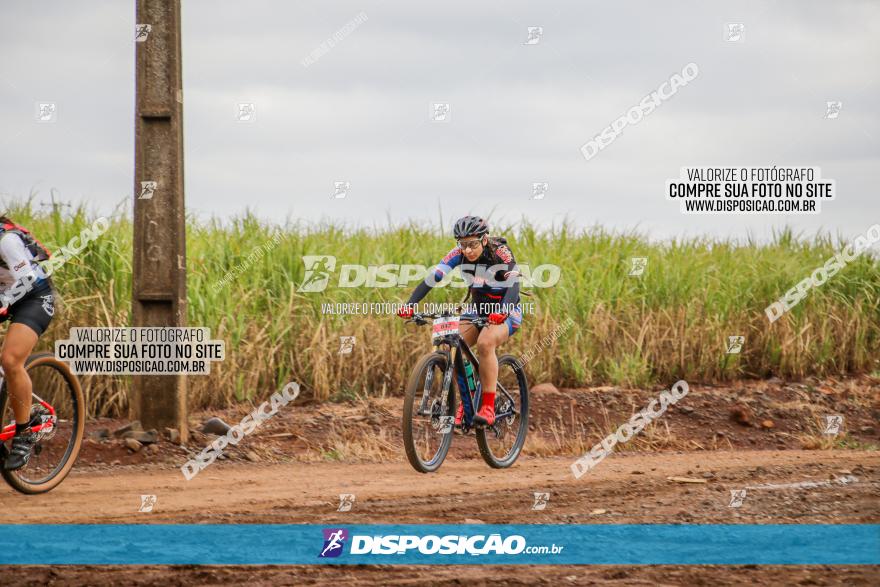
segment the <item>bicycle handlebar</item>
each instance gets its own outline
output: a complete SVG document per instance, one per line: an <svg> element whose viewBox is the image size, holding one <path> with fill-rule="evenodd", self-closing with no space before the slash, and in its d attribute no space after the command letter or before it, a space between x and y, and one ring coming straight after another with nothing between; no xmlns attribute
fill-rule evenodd
<svg viewBox="0 0 880 587"><path fill-rule="evenodd" d="M416 313L406 322L412 322L418 325L423 325L427 324L429 319L433 319L443 317L452 317L454 314L447 312L435 312L433 313ZM488 320L489 319L477 316L469 316L464 319L478 326L483 326L488 325Z"/></svg>

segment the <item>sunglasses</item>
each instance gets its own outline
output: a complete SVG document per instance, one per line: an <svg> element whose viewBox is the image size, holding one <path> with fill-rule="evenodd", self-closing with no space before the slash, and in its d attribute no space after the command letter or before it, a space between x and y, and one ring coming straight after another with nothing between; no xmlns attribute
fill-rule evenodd
<svg viewBox="0 0 880 587"><path fill-rule="evenodd" d="M461 241L457 241L459 247L463 250L475 249L481 245L481 239L472 239L474 240Z"/></svg>

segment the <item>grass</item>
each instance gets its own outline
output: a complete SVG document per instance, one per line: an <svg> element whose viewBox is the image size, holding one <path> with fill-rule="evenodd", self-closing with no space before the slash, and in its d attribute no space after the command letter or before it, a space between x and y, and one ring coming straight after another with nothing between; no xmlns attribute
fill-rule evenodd
<svg viewBox="0 0 880 587"><path fill-rule="evenodd" d="M588 455L592 448L607 437L615 435L620 427L628 422L632 415L644 407L631 402L629 416L615 420L610 415L602 395L598 395L599 406L593 420L580 418L576 415L575 400L569 400L568 414L559 411L555 420L543 423L540 430L543 434L528 434L524 449L525 453L537 456L574 455ZM651 420L641 431L633 435L625 442L616 441L611 453L621 453L633 451L657 451L665 449L689 449L702 447L693 440L686 441L677 437L672 431L667 419Z"/></svg>
<svg viewBox="0 0 880 587"><path fill-rule="evenodd" d="M862 255L772 325L763 310L840 249L843 244L829 236L804 238L784 229L768 244L701 238L654 243L635 233L611 233L600 228L578 229L566 223L544 231L526 222L494 230L507 237L519 262L533 266L550 263L561 266L561 280L554 288L532 289L536 313L525 317L522 329L503 350L519 355L537 347L543 349L525 366L532 382L553 381L557 386L670 384L681 378L696 382L718 382L747 377L801 378L878 371L880 362L880 274L876 257ZM260 400L293 379L304 384L304 395L320 400L399 394L417 357L430 350L429 333L388 315L323 315L321 302L401 302L413 287L343 289L336 287L336 274L324 293L298 292L304 277L303 255L335 255L338 264L435 263L451 248L451 238L437 229L414 225L379 228L348 228L326 223L270 225L247 213L229 222L187 220L188 324L209 327L213 337L226 340L227 360L213 365L210 376L189 378L190 401L194 409ZM130 324L132 225L127 209L113 215L110 230L55 274L63 302L41 346L50 348L74 326L120 326ZM32 199L7 202L6 214L29 229L54 251L95 219L82 207L61 214L37 210ZM84 376L91 414L118 415L127 409L128 378ZM432 293L426 302L458 301L464 290L445 287ZM745 345L740 355L725 354L727 336L745 335ZM647 269L641 277L629 277L630 257L648 257ZM545 347L541 341L571 317L576 323ZM340 354L340 336L357 336L352 354Z"/></svg>

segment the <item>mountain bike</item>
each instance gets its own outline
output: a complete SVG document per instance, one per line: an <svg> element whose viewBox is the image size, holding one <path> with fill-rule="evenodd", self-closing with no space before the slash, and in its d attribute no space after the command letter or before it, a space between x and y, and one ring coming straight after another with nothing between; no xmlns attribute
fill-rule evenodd
<svg viewBox="0 0 880 587"><path fill-rule="evenodd" d="M3 468L15 429L14 416L4 374L0 368L0 473L7 483L15 489L26 494L45 493L59 485L71 470L82 444L85 420L85 402L78 379L70 370L67 364L57 360L51 352L35 353L27 358L25 366L33 383L33 402L29 421L32 432L37 433L37 442L27 465L15 471L9 471Z"/></svg>
<svg viewBox="0 0 880 587"><path fill-rule="evenodd" d="M452 442L456 404L456 393L452 383L454 375L464 409L461 431L465 435L474 428L480 454L490 467L505 468L511 466L518 457L525 441L528 428L528 383L521 365L512 354L499 357L499 373L495 403L495 423L490 426L474 426L475 406L480 406L481 396L478 360L460 337L459 326L462 319L478 327L488 325L487 319L479 317L465 318L451 312L414 314L409 321L421 326L432 322L432 343L436 350L423 356L412 371L406 390L403 419L404 445L409 462L418 472L429 473L438 469L446 457Z"/></svg>

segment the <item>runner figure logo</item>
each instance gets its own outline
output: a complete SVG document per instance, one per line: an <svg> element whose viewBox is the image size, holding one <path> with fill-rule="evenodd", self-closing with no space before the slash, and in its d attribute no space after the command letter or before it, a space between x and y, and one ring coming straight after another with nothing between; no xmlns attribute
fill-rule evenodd
<svg viewBox="0 0 880 587"><path fill-rule="evenodd" d="M158 181L141 181L141 187L142 191L138 197L138 199L152 199L156 190L158 185Z"/></svg>
<svg viewBox="0 0 880 587"><path fill-rule="evenodd" d="M843 416L839 415L825 415L826 422L826 426L823 434L830 435L836 435L838 434L843 423Z"/></svg>
<svg viewBox="0 0 880 587"><path fill-rule="evenodd" d="M337 511L340 512L346 512L351 510L355 501L356 497L354 494L339 494L340 502Z"/></svg>
<svg viewBox="0 0 880 587"><path fill-rule="evenodd" d="M631 266L629 276L639 276L643 275L647 265L648 259L645 257L632 257L631 260Z"/></svg>
<svg viewBox="0 0 880 587"><path fill-rule="evenodd" d="M356 336L340 336L340 347L339 354L351 354L356 343Z"/></svg>
<svg viewBox="0 0 880 587"><path fill-rule="evenodd" d="M54 299L52 293L47 295L41 296L42 300L42 307L46 314L50 316L54 316Z"/></svg>
<svg viewBox="0 0 880 587"><path fill-rule="evenodd" d="M242 122L252 122L255 117L255 103L238 103L236 117L237 121Z"/></svg>
<svg viewBox="0 0 880 587"><path fill-rule="evenodd" d="M37 120L40 122L55 122L57 109L55 103L38 103L37 108Z"/></svg>
<svg viewBox="0 0 880 587"><path fill-rule="evenodd" d="M136 24L136 35L135 42L142 42L147 40L149 34L152 30L151 24Z"/></svg>
<svg viewBox="0 0 880 587"><path fill-rule="evenodd" d="M534 492L534 503L531 510L539 511L545 509L549 501L550 497L550 493L546 492Z"/></svg>
<svg viewBox="0 0 880 587"><path fill-rule="evenodd" d="M324 291L328 284L330 276L330 272L335 269L336 260L335 256L325 255L306 255L302 257L306 268L302 282L298 289L299 292L306 292L311 293Z"/></svg>
<svg viewBox="0 0 880 587"><path fill-rule="evenodd" d="M729 23L727 26L727 42L739 42L743 41L744 24L740 23Z"/></svg>
<svg viewBox="0 0 880 587"><path fill-rule="evenodd" d="M527 45L534 45L538 44L541 40L543 35L543 27L537 26L527 28L528 34L526 41L522 44Z"/></svg>
<svg viewBox="0 0 880 587"><path fill-rule="evenodd" d="M539 200L544 199L548 191L549 187L549 182L533 182L532 187L532 200Z"/></svg>
<svg viewBox="0 0 880 587"><path fill-rule="evenodd" d="M838 119L842 106L842 101L826 101L826 112L824 116L825 119Z"/></svg>
<svg viewBox="0 0 880 587"><path fill-rule="evenodd" d="M438 420L435 426L436 429L439 434L447 434L451 432L454 426L454 416L441 416Z"/></svg>
<svg viewBox="0 0 880 587"><path fill-rule="evenodd" d="M347 194L351 187L351 182L347 181L334 181L334 192L332 197L336 199L342 199L346 198Z"/></svg>
<svg viewBox="0 0 880 587"><path fill-rule="evenodd" d="M733 508L738 508L742 505L747 494L747 489L742 489L740 490L730 490L731 496L729 506Z"/></svg>
<svg viewBox="0 0 880 587"><path fill-rule="evenodd" d="M141 495L141 504L138 511L141 512L152 512L153 508L157 501L156 495Z"/></svg>
<svg viewBox="0 0 880 587"><path fill-rule="evenodd" d="M323 548L318 558L325 558L338 557L343 551L344 542L348 539L348 530L339 528L322 529L324 539Z"/></svg>
<svg viewBox="0 0 880 587"><path fill-rule="evenodd" d="M432 103L431 118L432 122L448 122L451 108L449 103Z"/></svg>
<svg viewBox="0 0 880 587"><path fill-rule="evenodd" d="M741 353L744 344L745 336L728 336L727 354L737 354Z"/></svg>

